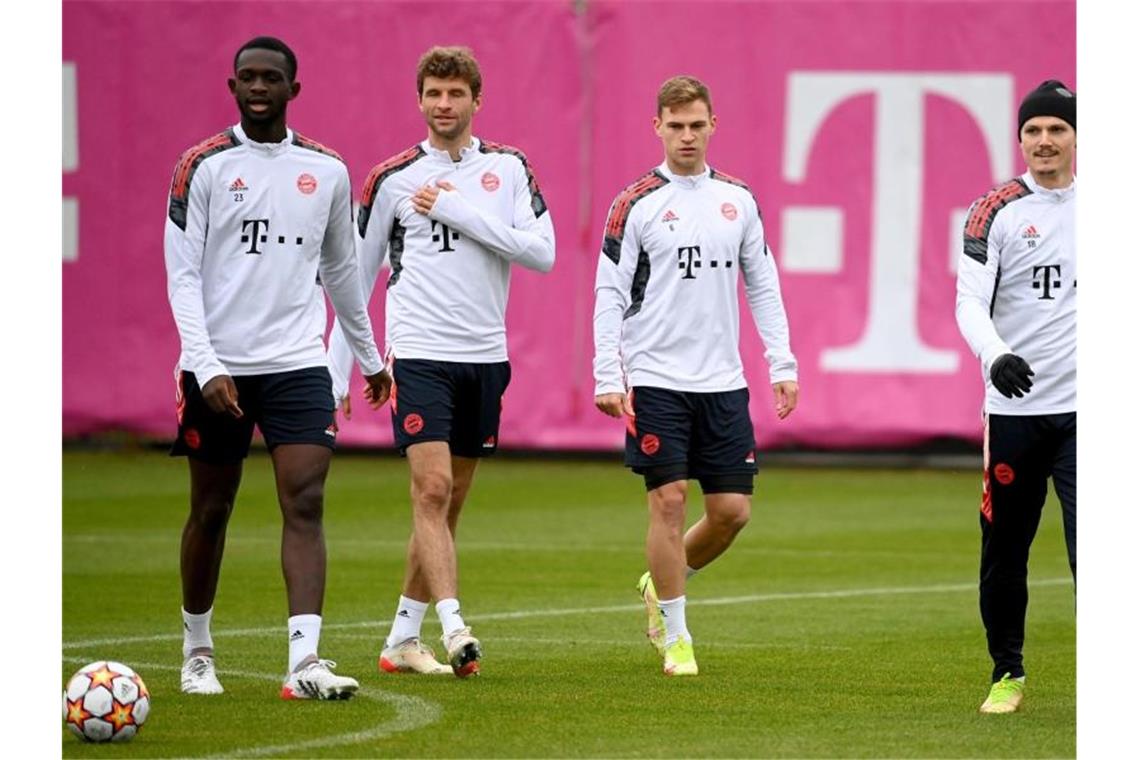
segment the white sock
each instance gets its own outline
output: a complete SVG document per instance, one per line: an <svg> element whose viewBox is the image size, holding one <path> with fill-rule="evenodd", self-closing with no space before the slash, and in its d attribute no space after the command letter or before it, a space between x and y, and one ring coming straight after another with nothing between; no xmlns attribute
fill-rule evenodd
<svg viewBox="0 0 1140 760"><path fill-rule="evenodd" d="M444 636L449 635L465 627L465 624L460 613L460 605L458 600L454 598L440 599L435 606L436 611L442 625Z"/></svg>
<svg viewBox="0 0 1140 760"><path fill-rule="evenodd" d="M385 647L390 648L408 639L420 637L422 624L428 606L428 602L421 602L401 595L399 600L398 607L390 632L386 640Z"/></svg>
<svg viewBox="0 0 1140 760"><path fill-rule="evenodd" d="M691 641L691 636L686 626L685 609L686 597L683 595L677 598L669 600L659 600L658 605L664 618L666 629L666 646L670 645L682 637Z"/></svg>
<svg viewBox="0 0 1140 760"><path fill-rule="evenodd" d="M320 615L311 614L293 615L288 618L289 656L288 672L292 673L301 662L308 656L317 654L322 620Z"/></svg>
<svg viewBox="0 0 1140 760"><path fill-rule="evenodd" d="M699 569L695 569L686 565L686 580L692 577L699 572Z"/></svg>
<svg viewBox="0 0 1140 760"><path fill-rule="evenodd" d="M205 612L197 614L188 613L183 607L182 614L184 625L183 658L188 658L193 650L207 648L213 651L213 644L210 632L210 626L212 615L212 607Z"/></svg>

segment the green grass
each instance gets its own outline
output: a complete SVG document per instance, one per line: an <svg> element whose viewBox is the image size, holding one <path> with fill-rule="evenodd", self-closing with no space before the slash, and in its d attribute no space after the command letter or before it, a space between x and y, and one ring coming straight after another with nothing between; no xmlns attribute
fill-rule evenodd
<svg viewBox="0 0 1140 760"><path fill-rule="evenodd" d="M409 519L406 464L397 458L337 455L327 489L326 516L329 568L321 652L363 683L359 698L345 703L282 702L277 696L286 656L284 594L278 555L279 521L268 458L259 453L250 458L230 530L213 625L224 695L212 698L181 695L178 546L189 493L185 462L162 455L65 452L63 460L63 681L88 660L116 659L138 668L152 691L153 711L139 737L128 745L88 746L63 733L64 757L286 756L301 757L1075 757L1075 607L1056 502L1051 497L1034 547L1026 653L1029 686L1023 712L1012 716L980 716L991 667L976 606L979 473L765 469L758 478L752 521L729 552L690 581L688 617L702 674L693 680L669 680L645 638L634 584L644 567L645 504L642 483L616 463L493 460L482 465L458 534L464 615L484 644L483 674L471 679L379 675L374 664L399 594ZM438 622L430 611L424 635L437 644Z"/></svg>

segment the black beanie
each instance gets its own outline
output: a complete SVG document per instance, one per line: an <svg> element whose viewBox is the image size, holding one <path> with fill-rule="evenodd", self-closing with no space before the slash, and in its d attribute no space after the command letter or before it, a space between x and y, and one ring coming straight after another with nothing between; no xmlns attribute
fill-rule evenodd
<svg viewBox="0 0 1140 760"><path fill-rule="evenodd" d="M1018 135L1028 120L1038 116L1051 116L1064 120L1076 131L1076 95L1059 80L1047 80L1026 96L1021 103L1018 114Z"/></svg>

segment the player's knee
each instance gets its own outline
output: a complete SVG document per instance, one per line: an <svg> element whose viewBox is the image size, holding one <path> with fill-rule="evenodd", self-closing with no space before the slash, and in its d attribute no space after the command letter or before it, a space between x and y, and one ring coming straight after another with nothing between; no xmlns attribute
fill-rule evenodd
<svg viewBox="0 0 1140 760"><path fill-rule="evenodd" d="M751 510L749 501L742 499L734 499L716 512L713 518L724 531L734 535L744 528L749 523Z"/></svg>
<svg viewBox="0 0 1140 760"><path fill-rule="evenodd" d="M212 534L224 531L234 507L234 498L200 498L193 501L188 521L195 529Z"/></svg>
<svg viewBox="0 0 1140 760"><path fill-rule="evenodd" d="M667 483L651 491L649 500L651 516L670 524L678 523L683 525L685 514L685 508L687 493L687 481L679 480Z"/></svg>
<svg viewBox="0 0 1140 760"><path fill-rule="evenodd" d="M413 500L415 508L428 510L435 512L443 513L450 508L452 492L452 478L444 472L433 471L414 475L413 480Z"/></svg>
<svg viewBox="0 0 1140 760"><path fill-rule="evenodd" d="M323 517L323 483L317 482L298 484L287 493L281 493L281 502L283 513L286 519L292 522L307 524L320 524Z"/></svg>

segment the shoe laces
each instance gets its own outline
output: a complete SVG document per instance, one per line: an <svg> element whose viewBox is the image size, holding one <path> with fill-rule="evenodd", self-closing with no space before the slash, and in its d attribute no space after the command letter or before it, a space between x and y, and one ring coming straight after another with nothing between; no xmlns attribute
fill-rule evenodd
<svg viewBox="0 0 1140 760"><path fill-rule="evenodd" d="M318 659L297 672L297 675L302 675L309 674L312 670L317 669L329 671L336 668L337 664L335 661L324 659Z"/></svg>
<svg viewBox="0 0 1140 760"><path fill-rule="evenodd" d="M209 658L203 656L199 656L190 659L187 665L188 669L194 676L201 677L205 675L210 670L212 663Z"/></svg>
<svg viewBox="0 0 1140 760"><path fill-rule="evenodd" d="M1023 690L1024 683L1013 678L1007 673L999 681L994 683L991 690L992 696L999 699L1004 699Z"/></svg>

